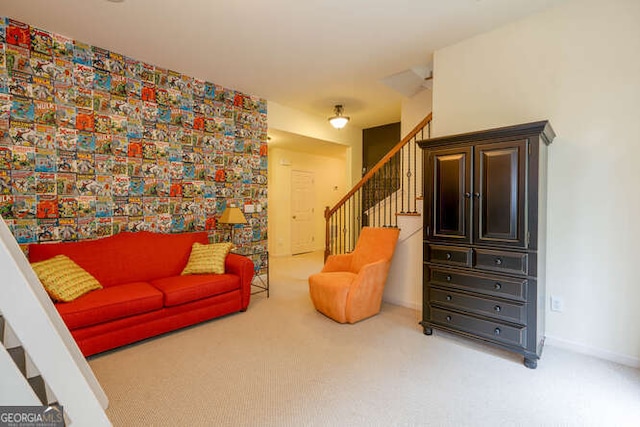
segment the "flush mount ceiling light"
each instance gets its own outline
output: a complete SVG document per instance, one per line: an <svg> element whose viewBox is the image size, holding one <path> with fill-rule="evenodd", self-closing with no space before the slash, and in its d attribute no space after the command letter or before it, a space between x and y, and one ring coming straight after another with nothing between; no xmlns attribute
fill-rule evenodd
<svg viewBox="0 0 640 427"><path fill-rule="evenodd" d="M343 116L343 106L338 104L334 106L334 116L329 118L328 120L333 127L337 129L341 129L344 128L350 119L348 116Z"/></svg>

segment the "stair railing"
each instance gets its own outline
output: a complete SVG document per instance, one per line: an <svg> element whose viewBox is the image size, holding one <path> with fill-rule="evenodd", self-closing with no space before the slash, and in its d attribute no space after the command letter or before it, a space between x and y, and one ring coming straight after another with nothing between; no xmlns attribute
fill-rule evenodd
<svg viewBox="0 0 640 427"><path fill-rule="evenodd" d="M374 166L333 208L327 207L324 212L325 220L325 260L329 255L352 252L363 226L388 227L397 227L397 214L417 215L417 200L422 194L422 176L421 151L416 142L430 137L432 115L430 113Z"/></svg>

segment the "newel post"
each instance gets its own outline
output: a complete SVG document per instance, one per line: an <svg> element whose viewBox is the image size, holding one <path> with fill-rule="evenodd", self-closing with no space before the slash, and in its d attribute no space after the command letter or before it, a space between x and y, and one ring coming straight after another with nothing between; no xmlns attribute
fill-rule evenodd
<svg viewBox="0 0 640 427"><path fill-rule="evenodd" d="M330 207L326 205L324 213L325 221L325 244L324 259L326 262L326 260L330 254L330 225L329 227L330 221Z"/></svg>

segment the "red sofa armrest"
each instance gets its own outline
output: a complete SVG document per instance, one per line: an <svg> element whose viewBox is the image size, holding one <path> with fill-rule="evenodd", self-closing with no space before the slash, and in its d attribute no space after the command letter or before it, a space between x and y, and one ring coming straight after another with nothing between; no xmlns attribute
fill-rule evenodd
<svg viewBox="0 0 640 427"><path fill-rule="evenodd" d="M240 280L240 285L242 300L242 309L243 311L247 309L250 300L251 290L251 285L254 274L254 265L250 258L238 254L230 253L226 256L225 267L225 273L239 276Z"/></svg>

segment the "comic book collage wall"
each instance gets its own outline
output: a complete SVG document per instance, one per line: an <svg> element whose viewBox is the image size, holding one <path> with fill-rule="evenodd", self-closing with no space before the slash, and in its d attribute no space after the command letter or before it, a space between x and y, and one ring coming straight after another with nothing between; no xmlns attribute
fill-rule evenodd
<svg viewBox="0 0 640 427"><path fill-rule="evenodd" d="M246 213L248 224L234 233L237 245L254 249L266 248L267 153L266 144L266 101L204 81L93 46L7 18L0 18L0 213L23 249L30 243L92 239L127 231L145 230L168 233L208 230L212 242L228 239L230 230L215 222L227 205L252 207L253 213Z"/></svg>

